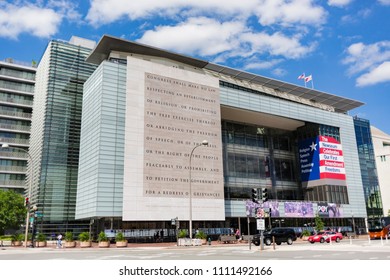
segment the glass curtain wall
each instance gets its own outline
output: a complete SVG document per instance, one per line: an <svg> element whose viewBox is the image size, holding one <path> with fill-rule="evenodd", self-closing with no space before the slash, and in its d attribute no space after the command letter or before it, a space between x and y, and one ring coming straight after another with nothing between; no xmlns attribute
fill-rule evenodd
<svg viewBox="0 0 390 280"><path fill-rule="evenodd" d="M83 84L93 72L97 66L85 62L86 57L90 54L90 49L61 41L51 41L44 55L42 68L38 70L37 77L48 77L37 80L37 101L34 105L35 120L36 130L32 136L31 143L33 157L37 159L36 163L39 168L39 181L37 186L34 182L33 202L37 204L39 211L44 214L39 222L43 228L49 229L51 224L57 224L60 231L64 232L70 222L74 222L77 184L82 104Z"/></svg>
<svg viewBox="0 0 390 280"><path fill-rule="evenodd" d="M375 157L369 121L361 118L354 117L355 132L358 148L360 165L365 198L366 202L367 213L368 219L377 218L382 217L383 213L383 209L381 196L377 174L376 166L375 161Z"/></svg>
<svg viewBox="0 0 390 280"><path fill-rule="evenodd" d="M251 198L251 188L269 188L269 199L288 200L298 200L302 199L297 178L297 170L294 134L292 132L246 124L238 123L227 121L222 121L222 136L224 160L225 192L225 199L232 200L241 200Z"/></svg>

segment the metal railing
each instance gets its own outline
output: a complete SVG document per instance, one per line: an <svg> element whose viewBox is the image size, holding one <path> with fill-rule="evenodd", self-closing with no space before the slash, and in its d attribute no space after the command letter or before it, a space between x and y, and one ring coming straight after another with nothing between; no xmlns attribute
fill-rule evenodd
<svg viewBox="0 0 390 280"><path fill-rule="evenodd" d="M4 143L11 144L16 144L28 146L29 144L29 139L12 138L9 138L3 137L1 138L0 139L0 144Z"/></svg>
<svg viewBox="0 0 390 280"><path fill-rule="evenodd" d="M30 130L30 126L17 125L3 124L0 123L0 129L12 130L17 131L28 132L29 134Z"/></svg>
<svg viewBox="0 0 390 280"><path fill-rule="evenodd" d="M0 186L3 187L11 186L14 187L19 187L17 186L25 188L26 186L26 181L24 180L0 180Z"/></svg>
<svg viewBox="0 0 390 280"><path fill-rule="evenodd" d="M16 112L5 110L1 110L0 108L0 115L8 116L13 117L21 118L30 120L32 115L31 113L26 113Z"/></svg>
<svg viewBox="0 0 390 280"><path fill-rule="evenodd" d="M29 157L25 153L18 151L12 151L14 152L8 151L2 151L0 148L0 157L13 158L21 159L23 160L27 160L28 158Z"/></svg>
<svg viewBox="0 0 390 280"><path fill-rule="evenodd" d="M27 100L20 98L1 97L0 97L0 102L10 103L13 104L18 105L33 106L33 101L31 100Z"/></svg>
<svg viewBox="0 0 390 280"><path fill-rule="evenodd" d="M27 171L27 167L19 166L5 166L0 165L0 172L7 172L22 173L26 173Z"/></svg>

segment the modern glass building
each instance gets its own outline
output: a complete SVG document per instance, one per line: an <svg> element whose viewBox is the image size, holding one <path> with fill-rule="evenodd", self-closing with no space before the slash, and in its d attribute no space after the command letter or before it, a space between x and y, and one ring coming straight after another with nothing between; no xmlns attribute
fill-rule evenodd
<svg viewBox="0 0 390 280"><path fill-rule="evenodd" d="M383 211L382 202L377 170L376 166L375 159L374 147L372 139L370 124L369 120L364 119L356 117L354 117L355 129L357 143L358 147L359 155L359 159L362 177L363 186L365 197L367 212L368 220L377 218L381 218L383 215Z"/></svg>
<svg viewBox="0 0 390 280"><path fill-rule="evenodd" d="M128 238L149 238L163 228L165 236L170 236L174 229L170 220L178 220L181 228L203 229L210 235L224 233L231 228L240 228L242 233L255 230L256 208L262 207L271 213L266 222L267 226L280 225L302 228L313 223L316 215L324 219L326 226L351 231L352 219L364 232L367 215L354 119L347 112L361 106L361 102L283 82L110 36L103 36L86 60L99 66L84 85L76 211L75 219L89 219L98 229L113 233L117 230L123 230ZM269 199L265 204L251 202L252 188L268 189ZM208 146L201 145L207 139Z"/></svg>
<svg viewBox="0 0 390 280"><path fill-rule="evenodd" d="M22 194L26 191L26 181L29 176L27 165L29 144L32 106L33 108L34 91L36 67L35 63L20 62L9 58L4 61L0 61L0 189L6 190L11 189ZM1 148L3 144L7 144L10 148Z"/></svg>
<svg viewBox="0 0 390 280"><path fill-rule="evenodd" d="M39 230L49 233L64 232L69 228L76 228L80 222L75 222L75 211L80 134L83 85L97 66L84 62L96 42L74 37L68 42L57 40L50 41L38 66L36 77L35 99L34 99L30 145L30 153L33 159L33 165L34 175L32 185L32 193L30 199L31 204L37 206L41 216L38 221ZM89 225L84 225L86 229Z"/></svg>

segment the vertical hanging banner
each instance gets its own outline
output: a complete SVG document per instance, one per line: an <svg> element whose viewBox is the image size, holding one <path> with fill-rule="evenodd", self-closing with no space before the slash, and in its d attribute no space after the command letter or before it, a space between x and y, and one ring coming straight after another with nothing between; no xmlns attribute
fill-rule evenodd
<svg viewBox="0 0 390 280"><path fill-rule="evenodd" d="M319 136L317 137L304 140L299 142L299 156L302 182L306 182L307 187L310 187L322 185L346 185L346 176L342 146L335 138L324 136Z"/></svg>
<svg viewBox="0 0 390 280"><path fill-rule="evenodd" d="M327 178L329 179L346 180L346 176L345 172L344 161L343 153L341 144L334 138L330 137L319 136L319 141L320 175L321 179Z"/></svg>
<svg viewBox="0 0 390 280"><path fill-rule="evenodd" d="M320 179L319 168L319 156L318 141L318 137L304 140L299 143L299 155L301 174L301 180L304 182L316 180Z"/></svg>

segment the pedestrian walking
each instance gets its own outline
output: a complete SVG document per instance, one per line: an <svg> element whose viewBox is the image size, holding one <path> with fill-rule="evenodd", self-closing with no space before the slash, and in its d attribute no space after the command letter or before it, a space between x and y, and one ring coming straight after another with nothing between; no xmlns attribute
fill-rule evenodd
<svg viewBox="0 0 390 280"><path fill-rule="evenodd" d="M240 230L237 228L235 234L237 240L239 240L241 236Z"/></svg>
<svg viewBox="0 0 390 280"><path fill-rule="evenodd" d="M60 233L57 237L57 248L62 248L62 234Z"/></svg>

